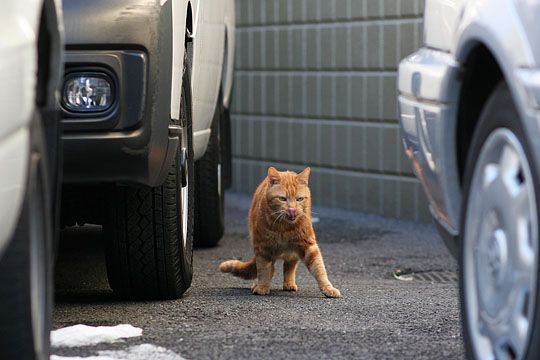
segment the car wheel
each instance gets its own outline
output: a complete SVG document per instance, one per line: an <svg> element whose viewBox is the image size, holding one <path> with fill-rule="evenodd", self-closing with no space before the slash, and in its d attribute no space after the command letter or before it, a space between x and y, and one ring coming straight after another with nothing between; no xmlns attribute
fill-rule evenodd
<svg viewBox="0 0 540 360"><path fill-rule="evenodd" d="M171 299L180 297L191 285L193 270L193 265L194 179L191 89L187 57L184 61L184 68L181 98L180 123L171 123L181 128L180 143L175 161L171 166L164 184L158 187L130 186L114 186L110 207L112 213L104 226L104 232L107 239L106 257L107 271L110 286L119 296L141 299Z"/></svg>
<svg viewBox="0 0 540 360"><path fill-rule="evenodd" d="M211 134L206 153L195 165L196 194L195 229L195 245L203 247L208 247L217 245L224 232L224 203L225 195L223 177L223 157L221 140L223 139L221 132L220 120L223 113L222 100L221 92L220 94L212 123Z"/></svg>
<svg viewBox="0 0 540 360"><path fill-rule="evenodd" d="M538 172L533 162L523 127L507 86L503 84L496 88L485 106L474 135L466 166L464 190L465 194L461 226L462 230L460 260L460 293L464 341L468 357L476 359L536 359L540 357L539 346L540 342L538 300L538 203Z"/></svg>
<svg viewBox="0 0 540 360"><path fill-rule="evenodd" d="M0 261L0 359L48 359L50 345L49 336L52 314L52 274L53 258L52 251L51 210L49 201L45 163L46 155L40 117L37 113L32 125L31 133L32 143L30 158L27 191L18 224L12 239Z"/></svg>
<svg viewBox="0 0 540 360"><path fill-rule="evenodd" d="M230 109L223 108L222 113L220 120L220 136L221 134L220 142L221 146L222 166L221 172L222 182L222 189L230 189L232 185L232 139L231 128Z"/></svg>

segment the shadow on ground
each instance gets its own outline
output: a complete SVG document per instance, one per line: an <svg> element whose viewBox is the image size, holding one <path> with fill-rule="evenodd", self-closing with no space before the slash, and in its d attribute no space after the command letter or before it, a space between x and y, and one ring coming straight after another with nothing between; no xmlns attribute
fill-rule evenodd
<svg viewBox="0 0 540 360"><path fill-rule="evenodd" d="M218 263L229 258L249 258L251 253L245 220L250 199L246 196L227 193L226 234L217 248L195 250L193 285L183 298L175 301L133 302L117 298L108 287L100 226L92 226L64 230L56 272L56 304L53 326L60 327L81 323L91 325L112 325L127 323L143 328L143 337L120 343L73 349L54 349L56 355L87 356L104 349L121 349L133 344L150 343L165 347L189 359L273 359L277 358L304 359L336 359L343 358L366 359L458 359L463 357L457 296L456 282L397 281L391 274L395 268L405 268L421 271L456 271L456 265L431 226L324 208L315 209L320 220L315 226L330 278L343 294L343 299L326 299L318 290L315 282L302 266L298 273L299 292L293 293L280 291L281 266L277 266L272 293L265 297L250 295L250 283L218 272Z"/></svg>

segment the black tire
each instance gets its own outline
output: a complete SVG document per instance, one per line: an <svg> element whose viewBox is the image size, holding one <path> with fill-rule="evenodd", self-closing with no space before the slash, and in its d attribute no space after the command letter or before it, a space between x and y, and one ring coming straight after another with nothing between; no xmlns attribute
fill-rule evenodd
<svg viewBox="0 0 540 360"><path fill-rule="evenodd" d="M41 119L37 112L31 128L32 144L29 167L28 183L24 203L17 227L11 241L0 260L0 359L31 359L48 360L50 347L49 334L52 322L53 292L52 276L53 266L53 258L52 225L50 215L52 211L48 191L46 157Z"/></svg>
<svg viewBox="0 0 540 360"><path fill-rule="evenodd" d="M209 247L217 245L224 232L224 203L225 195L222 168L223 152L221 126L221 119L223 112L222 97L220 93L212 123L211 130L211 134L206 153L195 165L196 192L195 221L195 245L201 247Z"/></svg>
<svg viewBox="0 0 540 360"><path fill-rule="evenodd" d="M470 331L470 326L468 318L469 310L465 302L466 294L464 263L465 257L464 234L467 221L471 184L474 170L480 154L482 147L488 138L496 129L503 128L509 129L519 140L527 157L535 189L536 204L540 204L540 194L538 173L532 155L519 114L515 106L509 88L502 82L494 91L488 100L480 116L479 122L475 129L465 168L463 208L460 225L461 230L460 239L459 265L461 270L459 279L462 331L467 359L476 359L472 342L473 338ZM528 344L525 359L540 359L540 283L537 278L536 296L531 335Z"/></svg>
<svg viewBox="0 0 540 360"><path fill-rule="evenodd" d="M163 185L154 188L142 186L116 186L112 191L110 206L111 213L104 226L104 232L107 240L106 259L109 283L114 292L123 297L138 299L172 299L180 297L191 285L193 270L193 260L194 186L191 90L188 61L186 57L184 64L181 105L181 124L173 123L187 130L187 151L186 162L188 187L187 224L187 238L183 239L181 190L182 186L181 152L182 144L180 144L176 158L170 169Z"/></svg>
<svg viewBox="0 0 540 360"><path fill-rule="evenodd" d="M232 185L232 140L231 127L230 110L224 107L222 114L220 122L221 134L221 142L220 140L222 151L222 183L223 189L230 189Z"/></svg>

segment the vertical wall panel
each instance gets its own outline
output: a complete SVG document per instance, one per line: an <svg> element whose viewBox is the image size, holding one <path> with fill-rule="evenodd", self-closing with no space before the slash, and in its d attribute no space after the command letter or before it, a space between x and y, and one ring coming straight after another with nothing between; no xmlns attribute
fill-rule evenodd
<svg viewBox="0 0 540 360"><path fill-rule="evenodd" d="M308 165L314 170L311 182L315 202L322 205L339 207L418 221L429 221L429 213L426 199L403 153L397 120L396 73L398 61L421 45L423 0L237 0L237 39L234 99L232 111L234 190L250 193L263 177L269 165L297 171Z"/></svg>

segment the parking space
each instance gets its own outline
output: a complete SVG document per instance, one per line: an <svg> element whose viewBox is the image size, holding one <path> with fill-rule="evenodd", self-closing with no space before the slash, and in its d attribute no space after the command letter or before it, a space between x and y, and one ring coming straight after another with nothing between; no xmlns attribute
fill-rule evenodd
<svg viewBox="0 0 540 360"><path fill-rule="evenodd" d="M460 329L457 284L455 280L456 266L433 227L328 208L314 208L318 223L315 227L331 281L342 291L343 299L326 299L318 290L315 282L303 266L298 269L298 293L280 291L281 269L277 268L271 295L264 297L252 295L249 290L251 283L220 273L217 268L221 260L236 257L247 258L251 253L247 232L246 217L250 199L244 195L229 193L227 197L225 236L216 248L196 250L194 256L194 278L192 287L180 301L126 302L115 297L108 287L99 226L65 230L56 272L56 306L54 316L54 327L59 328L76 324L97 325L129 324L142 329L142 335L118 342L70 348L62 347L53 348L52 354L67 356L105 355L112 357L144 358L149 345L157 359L229 359L320 358L392 359L399 358L432 359L436 358L459 359L463 357ZM405 274L399 281L394 275ZM419 275L406 276L411 272Z"/></svg>

